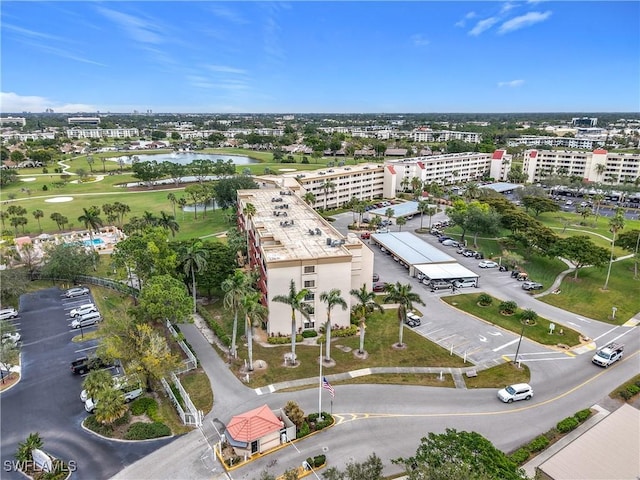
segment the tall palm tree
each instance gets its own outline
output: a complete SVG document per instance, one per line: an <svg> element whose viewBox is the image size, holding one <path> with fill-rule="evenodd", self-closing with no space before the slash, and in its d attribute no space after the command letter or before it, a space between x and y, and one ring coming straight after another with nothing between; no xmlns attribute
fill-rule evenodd
<svg viewBox="0 0 640 480"><path fill-rule="evenodd" d="M173 237L175 237L175 233L179 231L179 225L176 220L174 216L167 214L163 211L160 212L160 216L156 220L156 225L170 231Z"/></svg>
<svg viewBox="0 0 640 480"><path fill-rule="evenodd" d="M252 217L256 214L256 207L252 203L248 203L243 206L243 213L245 217L244 225L245 227L247 247L247 259L250 258L250 250L249 237L250 225Z"/></svg>
<svg viewBox="0 0 640 480"><path fill-rule="evenodd" d="M95 417L98 422L105 424L110 424L124 415L128 409L124 397L119 389L111 388L101 392L96 406Z"/></svg>
<svg viewBox="0 0 640 480"><path fill-rule="evenodd" d="M603 175L606 170L606 165L604 164L598 164L595 166L595 170L598 176L600 177L600 181L602 181L602 179Z"/></svg>
<svg viewBox="0 0 640 480"><path fill-rule="evenodd" d="M123 225L124 219L127 213L130 213L131 209L129 205L121 203L122 202L114 202L114 210L118 215L119 220L119 224L120 228Z"/></svg>
<svg viewBox="0 0 640 480"><path fill-rule="evenodd" d="M242 270L236 269L232 275L222 282L221 287L222 291L225 292L224 299L224 303L225 307L231 309L234 314L232 337L231 353L234 358L237 356L237 348L236 343L237 339L238 317L238 313L241 307L242 298L245 296L249 287L249 279Z"/></svg>
<svg viewBox="0 0 640 480"><path fill-rule="evenodd" d="M313 207L313 203L314 204L316 200L316 196L311 192L308 192L303 195L303 200L309 205Z"/></svg>
<svg viewBox="0 0 640 480"><path fill-rule="evenodd" d="M88 208L83 208L83 215L78 217L78 221L82 223L89 231L90 238L93 246L93 232L99 228L103 226L103 221L100 217L100 208L96 206L92 206Z"/></svg>
<svg viewBox="0 0 640 480"><path fill-rule="evenodd" d="M622 207L617 208L614 216L610 219L609 224L610 230L612 234L611 249L610 257L607 274L605 282L603 289L606 290L608 289L608 284L610 276L612 264L614 257L614 250L616 238L617 233L624 228L625 223L624 212Z"/></svg>
<svg viewBox="0 0 640 480"><path fill-rule="evenodd" d="M416 303L424 306L425 305L418 294L411 291L413 287L409 284L401 284L400 282L396 282L396 284L387 284L386 289L386 294L384 298L384 303L394 303L398 304L398 308L397 312L399 321L399 341L398 346L403 347L403 326L405 317L407 312L413 309L413 304Z"/></svg>
<svg viewBox="0 0 640 480"><path fill-rule="evenodd" d="M268 317L268 309L260 303L261 296L260 292L252 291L248 291L242 298L241 303L241 307L244 313L246 322L246 332L248 347L249 367L249 371L253 371L253 327L259 325L259 323Z"/></svg>
<svg viewBox="0 0 640 480"><path fill-rule="evenodd" d="M325 198L324 199L324 209L326 212L327 208L327 203L328 197L327 193L329 190L334 191L336 187L335 183L331 182L330 180L326 180L322 185L321 187L324 191Z"/></svg>
<svg viewBox="0 0 640 480"><path fill-rule="evenodd" d="M399 217L396 222L396 223L399 228L398 232L399 231L401 231L402 227L402 226L406 225L407 221L406 217Z"/></svg>
<svg viewBox="0 0 640 480"><path fill-rule="evenodd" d="M83 387L86 391L89 398L97 398L101 391L111 388L113 384L113 377L108 370L92 370L85 378L82 384Z"/></svg>
<svg viewBox="0 0 640 480"><path fill-rule="evenodd" d="M186 198L185 197L181 197L177 199L177 203L180 207L182 212L183 222L184 220L184 208L187 204L188 203Z"/></svg>
<svg viewBox="0 0 640 480"><path fill-rule="evenodd" d="M186 276L190 276L192 281L193 308L193 312L196 313L196 273L198 273L206 268L209 252L208 250L204 249L200 242L196 242L187 248L180 258L180 263Z"/></svg>
<svg viewBox="0 0 640 480"><path fill-rule="evenodd" d="M330 353L331 341L331 331L332 327L331 322L331 311L336 306L340 306L343 310L347 310L348 306L341 294L341 290L333 288L328 292L322 292L320 295L320 300L326 304L327 316L327 321L325 325L326 347L326 356L325 358L327 362L331 361Z"/></svg>
<svg viewBox="0 0 640 480"><path fill-rule="evenodd" d="M150 227L157 226L158 222L158 218L152 213L154 212L144 211L142 218L142 220L146 226Z"/></svg>
<svg viewBox="0 0 640 480"><path fill-rule="evenodd" d="M350 294L356 298L358 302L352 306L352 313L358 318L360 334L360 343L358 353L363 354L364 352L364 345L366 322L369 313L376 311L383 312L383 308L375 300L376 296L375 292L367 290L366 284L363 284L360 289L351 289Z"/></svg>
<svg viewBox="0 0 640 480"><path fill-rule="evenodd" d="M303 301L310 291L304 288L299 291L297 291L293 278L290 282L290 287L288 295L278 295L272 298L273 301L291 306L291 337L292 347L291 351L292 355L292 362L297 362L295 353L296 337L296 311L300 312L303 317L308 319L312 311L312 306Z"/></svg>
<svg viewBox="0 0 640 480"><path fill-rule="evenodd" d="M167 195L167 199L171 202L173 209L173 215L175 219L176 213L176 209L177 199L174 193L173 194L172 192Z"/></svg>
<svg viewBox="0 0 640 480"><path fill-rule="evenodd" d="M37 209L32 212L32 213L34 217L37 221L40 232L42 232L40 221L41 218L43 218L44 214L43 210Z"/></svg>

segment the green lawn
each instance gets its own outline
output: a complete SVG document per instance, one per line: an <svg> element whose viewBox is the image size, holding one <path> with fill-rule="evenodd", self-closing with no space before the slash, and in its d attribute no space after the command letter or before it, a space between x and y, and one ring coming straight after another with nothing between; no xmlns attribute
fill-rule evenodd
<svg viewBox="0 0 640 480"><path fill-rule="evenodd" d="M478 303L478 298L480 294L463 294L444 297L441 299L450 305L507 330L511 331L519 335L523 330L523 323L519 320L522 310L518 309L513 315L507 316L500 313L498 308L503 299L494 298L493 304L486 306L480 306ZM562 344L570 346L578 345L580 341L578 332L567 327L560 328L556 328L553 333L549 333L549 326L551 322L547 319L539 317L534 325L527 325L524 329L524 336L543 345L553 345ZM559 333L563 330L562 334Z"/></svg>

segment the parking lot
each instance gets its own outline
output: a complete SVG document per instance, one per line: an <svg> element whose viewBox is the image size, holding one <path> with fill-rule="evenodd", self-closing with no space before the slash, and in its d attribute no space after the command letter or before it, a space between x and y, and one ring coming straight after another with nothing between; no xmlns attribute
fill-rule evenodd
<svg viewBox="0 0 640 480"><path fill-rule="evenodd" d="M45 451L62 459L75 461L78 470L71 477L75 479L98 479L109 478L124 467L170 441L166 439L150 442L124 443L107 440L87 432L82 428L81 423L87 415L79 398L82 387L83 376L71 374L70 362L79 357L92 354L96 347L96 340L72 342L72 337L94 330L96 326L76 330L71 328L70 310L92 299L86 295L69 299L63 297L63 291L55 287L31 293L22 297L18 318L14 320L22 336L21 367L22 377L20 382L2 394L1 423L1 441L3 468L2 478L25 478L18 472L11 471L6 461L12 461L19 442L23 442L30 433L38 432L43 440Z"/></svg>

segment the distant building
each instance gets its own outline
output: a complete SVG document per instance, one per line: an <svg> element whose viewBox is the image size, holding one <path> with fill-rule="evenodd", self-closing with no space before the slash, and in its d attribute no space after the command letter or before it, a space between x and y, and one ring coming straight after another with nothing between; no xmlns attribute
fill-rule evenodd
<svg viewBox="0 0 640 480"><path fill-rule="evenodd" d="M453 130L435 130L425 127L421 127L413 130L412 133L412 137L415 142L428 142L432 143L437 142L444 142L452 140L460 140L469 143L481 143L481 134L474 132L465 132Z"/></svg>
<svg viewBox="0 0 640 480"><path fill-rule="evenodd" d="M100 123L100 118L98 117L68 117L67 121L69 125L99 125Z"/></svg>
<svg viewBox="0 0 640 480"><path fill-rule="evenodd" d="M103 129L99 128L93 129L74 128L66 130L67 137L76 139L83 138L130 138L139 136L139 130L136 128L108 129Z"/></svg>
<svg viewBox="0 0 640 480"><path fill-rule="evenodd" d="M605 144L605 139L599 139L591 137L569 137L547 136L522 135L524 136L509 139L508 144L509 147L514 147L519 145L530 146L542 146L559 147L583 149L592 149Z"/></svg>
<svg viewBox="0 0 640 480"><path fill-rule="evenodd" d="M16 125L25 126L26 124L26 118L22 117L0 117L0 126L7 125Z"/></svg>
<svg viewBox="0 0 640 480"><path fill-rule="evenodd" d="M536 183L549 176L556 175L571 177L575 176L589 182L602 182L614 185L633 182L640 176L640 154L621 153L609 152L603 149L597 149L591 152L550 150L528 150L524 152L523 171L527 177L528 182Z"/></svg>
<svg viewBox="0 0 640 480"><path fill-rule="evenodd" d="M574 117L576 118L572 118L571 124L575 127L596 127L597 125L598 119L596 118L582 117Z"/></svg>

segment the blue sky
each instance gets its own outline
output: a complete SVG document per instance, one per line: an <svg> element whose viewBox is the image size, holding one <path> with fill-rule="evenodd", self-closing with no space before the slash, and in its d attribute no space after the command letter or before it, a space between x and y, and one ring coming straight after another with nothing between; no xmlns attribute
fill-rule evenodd
<svg viewBox="0 0 640 480"><path fill-rule="evenodd" d="M1 13L1 87L0 108L1 112L41 112L50 107L57 112L140 112L259 113L598 112L637 112L640 108L640 1L512 2L399 2L393 1L290 2L84 1L30 2L4 0Z"/></svg>

